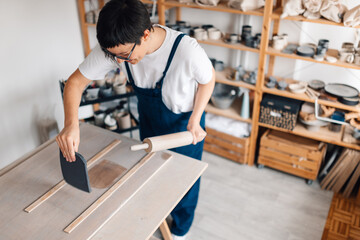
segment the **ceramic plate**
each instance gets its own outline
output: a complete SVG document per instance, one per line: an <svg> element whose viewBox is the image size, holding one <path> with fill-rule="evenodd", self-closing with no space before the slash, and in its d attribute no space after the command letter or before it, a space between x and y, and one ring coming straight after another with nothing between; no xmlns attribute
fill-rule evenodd
<svg viewBox="0 0 360 240"><path fill-rule="evenodd" d="M356 89L350 86L343 84L327 84L324 88L326 92L332 95L339 97L347 97L349 98L356 97L359 95L359 91Z"/></svg>
<svg viewBox="0 0 360 240"><path fill-rule="evenodd" d="M308 46L301 46L296 49L297 56L298 55L307 57L311 57L314 56L315 52L314 49Z"/></svg>

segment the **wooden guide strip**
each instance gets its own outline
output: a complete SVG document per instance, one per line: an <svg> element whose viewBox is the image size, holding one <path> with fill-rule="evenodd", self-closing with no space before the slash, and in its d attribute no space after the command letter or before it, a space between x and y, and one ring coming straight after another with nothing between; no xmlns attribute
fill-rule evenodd
<svg viewBox="0 0 360 240"><path fill-rule="evenodd" d="M136 164L122 177L115 183L105 192L94 202L83 212L64 229L64 232L69 233L70 233L83 221L112 195L118 189L140 168L155 155L155 152L151 152L146 155ZM117 207L118 211L137 191L135 191L126 201L122 202L118 208ZM167 154L168 155L166 159L166 160L170 159L173 155Z"/></svg>
<svg viewBox="0 0 360 240"><path fill-rule="evenodd" d="M65 180L62 180L59 182L45 193L32 203L23 210L28 213L32 211L57 192L58 191L64 186L66 185L66 184ZM87 160L87 165L88 169L90 167L98 160L110 151L117 145L122 142L121 141L121 140L116 139L108 145L103 149L92 157L88 162Z"/></svg>

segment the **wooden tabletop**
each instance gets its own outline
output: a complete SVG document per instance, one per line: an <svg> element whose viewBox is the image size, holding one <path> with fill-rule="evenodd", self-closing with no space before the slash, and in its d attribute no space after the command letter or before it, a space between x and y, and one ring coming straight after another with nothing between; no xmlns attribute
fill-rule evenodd
<svg viewBox="0 0 360 240"><path fill-rule="evenodd" d="M16 165L0 172L0 234L0 239L141 239L148 239L194 183L206 169L207 164L179 154L168 151L159 152L141 167L110 197L70 233L66 233L62 230L75 219L107 190L94 188L90 194L66 185L42 204L29 213L22 210L63 179L62 178L59 160L59 152L56 142L50 141L20 160ZM80 128L81 134L81 140L79 152L88 160L117 138L122 142L92 166L95 166L103 160L107 160L120 165L130 170L146 153L142 151L134 152L129 151L130 146L139 143L134 140L88 124L82 124ZM164 160L163 152L170 153L173 157L168 160Z"/></svg>

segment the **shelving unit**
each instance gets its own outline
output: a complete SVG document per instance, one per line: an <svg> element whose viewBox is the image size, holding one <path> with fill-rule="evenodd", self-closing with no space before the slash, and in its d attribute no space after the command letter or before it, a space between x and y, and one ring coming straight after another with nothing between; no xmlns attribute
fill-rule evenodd
<svg viewBox="0 0 360 240"><path fill-rule="evenodd" d="M262 90L264 93L268 93L274 95L290 98L299 100L312 103L315 103L315 99L312 99L308 97L309 96L304 93L298 94L293 93L288 90L281 90L274 88L268 88L265 86L263 86ZM360 112L360 104L353 106L343 104L337 101L332 101L320 99L317 100L319 104L343 110L355 112ZM284 80L288 83L295 83L299 81L288 79L277 78L279 80Z"/></svg>
<svg viewBox="0 0 360 240"><path fill-rule="evenodd" d="M281 128L262 123L258 122L259 126L276 130L293 134L295 135L304 137L336 145L340 146L357 150L360 150L360 146L356 144L346 143L342 141L344 134L348 134L347 138L352 136L348 133L345 133L345 129L343 126L341 131L339 132L333 132L329 130L325 127L319 128L321 129L315 133L317 134L314 134L314 132L309 131L301 124L297 124L293 130L288 130Z"/></svg>
<svg viewBox="0 0 360 240"><path fill-rule="evenodd" d="M308 22L320 24L331 25L335 26L339 26L346 27L342 24L344 23L337 23L323 18L317 19L308 19L303 16L289 16L283 19L284 20L288 20L302 22ZM275 20L280 20L280 17L283 11L283 8L281 7L277 7L273 12L271 16L272 19ZM354 28L360 28L360 26L358 26Z"/></svg>
<svg viewBox="0 0 360 240"><path fill-rule="evenodd" d="M348 63L337 60L339 61L332 63L325 60L321 61L318 61L312 58L308 57L303 57L295 54L290 54L284 53L278 50L273 49L272 47L268 47L268 51L266 53L267 55L276 56L293 59L306 61L313 62L321 64L325 64L340 67L353 69L360 70L360 66L352 63ZM330 49L327 51L327 55L332 57L336 57L336 59L338 55L338 51L334 49Z"/></svg>
<svg viewBox="0 0 360 240"><path fill-rule="evenodd" d="M261 42L260 48L256 49L250 48L241 44L230 44L226 43L221 40L215 41L198 41L199 43L204 44L244 51L254 52L259 54L258 75L256 86L242 82L238 82L228 79L228 70L216 73L216 82L247 88L255 92L252 117L246 121L252 123L252 130L250 138L249 153L247 163L253 166L255 159L255 152L257 148L257 138L260 127L269 128L292 133L292 134L305 137L354 149L360 150L360 146L356 144L350 144L342 141L345 131L338 133L331 132L324 127L318 132L310 132L299 123L293 131L286 130L258 122L260 110L260 105L263 95L267 93L314 103L316 101L303 94L295 94L289 91L283 91L276 89L270 89L265 86L265 67L268 63L268 69L266 74L273 75L273 71L276 57L281 57L290 59L306 61L345 68L360 70L360 66L339 61L332 63L325 61L318 61L312 58L304 57L294 54L287 54L269 47L271 23L273 26L272 34L277 34L280 26L280 16L282 13L282 0L267 0L264 8L254 11L245 12L230 8L221 2L215 7L206 7L200 6L194 3L187 4L183 4L173 0L159 0L159 24L165 24L164 13L166 9L176 8L176 20L181 20L181 8L192 8L211 11L216 11L239 14L261 16L263 17ZM348 111L360 112L360 105L356 106L351 106L345 105L339 102L334 102L327 100L319 99L318 102L324 105ZM295 17L288 17L284 20L307 22L337 26L343 26L343 23L337 23L324 19L310 20L300 15ZM227 111L216 109L209 104L206 111L239 120L244 121L236 111L234 115L233 108ZM331 49L326 53L330 56L337 57L339 51ZM287 79L290 83L296 80ZM269 57L269 61L267 63L267 57Z"/></svg>
<svg viewBox="0 0 360 240"><path fill-rule="evenodd" d="M80 103L80 107L82 106L99 104L100 103L107 102L119 99L127 99L132 96L136 96L134 92L130 92L123 94L113 95L109 97L104 97L100 98L100 97L93 100L89 100L81 101ZM130 132L131 137L132 135L132 131L138 129L139 122L138 121L131 112L128 104L129 112L130 116L131 126L130 128L122 129L117 128L117 129L112 131L119 133ZM59 81L60 91L61 91L61 95L63 98L63 92L65 84L65 82L61 81ZM85 122L93 121L95 117L89 117L91 118L81 119L81 120Z"/></svg>
<svg viewBox="0 0 360 240"><path fill-rule="evenodd" d="M237 81L229 79L228 75L229 76L231 74L232 70L231 68L228 68L221 72L216 72L216 82L221 83L238 87L241 87L246 88L252 90L256 90L255 85L250 84L242 81Z"/></svg>
<svg viewBox="0 0 360 240"><path fill-rule="evenodd" d="M220 2L218 6L210 7L200 6L194 3L185 4L175 0L160 0L157 2L158 6L159 24L165 25L165 10L174 8L176 12L176 20L181 20L181 8L189 8L207 11L212 11L223 12L231 14L239 14L257 16L263 17L261 41L259 48L252 48L248 47L243 44L233 44L227 43L222 40L215 40L198 41L198 43L236 50L252 52L259 54L258 70L256 86L240 81L235 81L229 78L230 69L220 72L216 72L216 82L249 89L254 93L253 103L251 108L252 112L250 119L242 119L239 112L240 106L235 103L229 109L225 110L218 109L210 104L206 107L206 111L219 115L246 122L253 124L249 139L248 152L246 163L253 166L255 159L255 154L257 147L258 132L260 128L268 128L290 133L296 135L358 150L360 150L360 145L356 143L345 143L342 138L351 138L350 134L343 129L340 133L329 132L326 128L322 128L319 132L310 132L299 123L293 131L286 130L261 123L259 123L260 105L262 98L264 94L271 94L313 103L316 101L303 94L295 94L287 90L283 91L276 89L270 89L265 86L265 82L266 76L272 76L276 59L278 57L305 61L350 69L360 70L360 66L339 61L332 63L325 61L318 61L312 58L302 57L295 54L287 54L280 51L276 50L269 46L270 32L272 28L272 34L277 34L280 26L280 22L284 20L291 21L307 22L327 25L332 26L343 26L343 23L337 23L324 19L311 20L302 16L279 18L282 13L283 0L266 0L265 6L258 10L245 12L228 7L225 2ZM90 48L88 44L87 31L87 27L95 27L95 24L89 24L85 23L85 11L83 7L84 0L78 0L79 10L85 50L85 55L90 54ZM348 111L360 112L360 104L357 106L348 106L336 101L334 102L329 100L319 99L317 103ZM338 50L331 49L326 53L331 56L337 56ZM104 0L99 0L99 6L103 6ZM141 0L145 3L153 3L152 1L146 0ZM296 82L292 79L284 79L289 82ZM267 73L265 71L267 65Z"/></svg>
<svg viewBox="0 0 360 240"><path fill-rule="evenodd" d="M249 119L242 118L240 115L240 113L241 105L239 100L235 100L231 107L225 110L220 109L215 107L213 104L209 103L206 108L205 111L213 114L218 115L236 120L240 121L245 122L251 123L252 121L249 117Z"/></svg>
<svg viewBox="0 0 360 240"><path fill-rule="evenodd" d="M343 141L344 138L354 140L349 132L345 131L345 127L338 133L329 131L326 127L322 127L319 131L315 132L308 131L302 124L298 123L295 128L291 131L255 121L253 121L252 142L256 141L259 127L269 128L316 140L337 145L348 148L360 150L360 145L353 141L355 143L348 143ZM299 56L295 54L287 54L280 51L276 50L269 46L269 38L262 39L262 48L260 48L260 56L269 56L268 70L267 75L272 76L276 57L281 57L290 59L307 61L321 64L325 64L344 68L360 70L360 66L339 61L332 63L325 61L318 61L312 58ZM255 106L259 106L264 93L266 93L314 103L316 101L310 98L305 94L296 94L286 90L270 89L265 86L265 75L261 77L259 73L256 89L259 96L254 104ZM273 34L277 34L280 26L280 16L282 13L282 1L278 0L275 9L272 8L274 0L266 0L265 14L271 15L271 20L273 23ZM319 99L317 103L343 110L358 112L360 111L360 106L349 106L336 101L335 102L327 100ZM308 19L302 16L298 16L294 17L286 17L284 20L307 22L337 26L345 26L341 23L336 23L322 18L315 20ZM329 49L326 55L337 57L338 55L338 51L333 49ZM270 29L270 22L264 19L263 26L264 30ZM261 65L264 69L267 61L264 61L264 64L259 63L259 69ZM294 79L284 79L288 82L296 82ZM252 143L253 146L257 144Z"/></svg>
<svg viewBox="0 0 360 240"><path fill-rule="evenodd" d="M213 11L224 12L238 14L250 15L259 16L263 16L263 9L261 9L253 11L248 11L246 12L238 10L231 8L228 7L226 3L222 2L221 2L216 6L202 6L198 5L195 3L181 3L178 1L173 0L169 0L163 1L165 0L161 0L158 2L160 7L161 4L165 9L176 8L190 8L206 10ZM165 22L160 22L163 26Z"/></svg>
<svg viewBox="0 0 360 240"><path fill-rule="evenodd" d="M227 13L248 15L259 16L264 16L264 7L258 10L245 12L228 7L226 3L221 2L216 6L209 7L197 5L196 3L192 3L184 4L177 1L171 0L159 0L158 5L159 23L165 26L165 11L172 8L176 8L176 20L181 20L181 8L190 8L209 11L225 12ZM205 110L207 112L222 116L241 121L253 124L254 118L245 119L240 116L241 107L237 101L228 109L224 110L216 108L210 103L208 105ZM258 88L254 85L241 81L235 81L229 78L229 76L232 70L228 68L221 72L216 72L216 82L234 86L238 87L242 87L254 91ZM233 44L227 43L222 40L207 40L205 41L197 41L201 44L204 44L231 49L256 53L260 54L260 49L248 47L241 43ZM250 150L243 162L244 163L248 163L252 164L250 159L253 158L252 154ZM254 113L254 109L252 107L250 112ZM246 146L250 149L256 146ZM252 135L248 138L251 139ZM255 98L257 97L255 93Z"/></svg>
<svg viewBox="0 0 360 240"><path fill-rule="evenodd" d="M259 53L259 49L255 48L252 48L240 43L233 44L227 43L222 40L208 40L204 41L202 40L198 40L199 43L210 45L227 48L236 50L247 51L252 52Z"/></svg>

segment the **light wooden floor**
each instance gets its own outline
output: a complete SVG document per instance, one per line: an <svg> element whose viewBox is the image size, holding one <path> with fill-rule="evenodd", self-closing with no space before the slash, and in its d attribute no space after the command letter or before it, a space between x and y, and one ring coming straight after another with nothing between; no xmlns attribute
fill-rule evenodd
<svg viewBox="0 0 360 240"><path fill-rule="evenodd" d="M200 197L194 222L189 234L188 240L303 240L320 240L324 229L333 194L329 192L321 190L317 182L310 186L306 184L304 180L269 168L259 169L236 163L206 152L205 151L202 160L210 164L202 177ZM158 230L154 236L161 238Z"/></svg>

